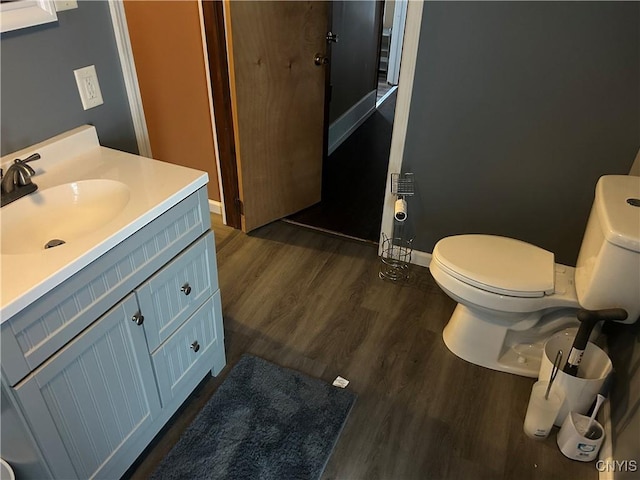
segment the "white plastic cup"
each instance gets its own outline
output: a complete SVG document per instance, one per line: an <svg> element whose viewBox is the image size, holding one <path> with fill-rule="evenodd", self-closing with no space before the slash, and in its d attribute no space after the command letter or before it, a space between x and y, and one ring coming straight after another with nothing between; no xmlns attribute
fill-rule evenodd
<svg viewBox="0 0 640 480"><path fill-rule="evenodd" d="M558 413L564 401L564 392L557 385L553 384L548 397L544 399L549 382L545 380L537 381L533 386L524 422L524 433L531 438L538 439L543 439L548 437Z"/></svg>
<svg viewBox="0 0 640 480"><path fill-rule="evenodd" d="M569 412L576 412L584 415L593 403L608 374L612 369L612 362L604 351L594 344L589 342L584 353L579 369L579 378L569 375L560 370L553 384L562 388L565 395L565 400L554 423L557 427L562 425ZM559 349L563 351L563 357L560 368L562 368L571 348L577 330L572 329L557 333L548 339L544 348L539 373L539 379L549 379L553 366L553 362Z"/></svg>
<svg viewBox="0 0 640 480"><path fill-rule="evenodd" d="M601 424L594 420L593 425L597 438L593 439L586 438L585 436L589 422L589 417L571 411L566 417L560 430L557 437L557 443L559 448L564 455L571 459L586 462L594 460L597 456L604 439L604 430Z"/></svg>

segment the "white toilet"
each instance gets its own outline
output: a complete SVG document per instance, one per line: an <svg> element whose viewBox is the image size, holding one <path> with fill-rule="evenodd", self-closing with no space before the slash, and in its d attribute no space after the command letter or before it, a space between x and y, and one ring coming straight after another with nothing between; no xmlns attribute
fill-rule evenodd
<svg viewBox="0 0 640 480"><path fill-rule="evenodd" d="M576 309L624 308L629 314L625 323L634 323L640 317L640 177L622 175L602 176L596 186L595 197L575 268L555 263L553 253L519 240L492 235L461 235L444 238L435 245L430 266L431 273L438 284L458 304L443 333L444 342L455 355L472 363L496 370L532 377L538 376L543 346L546 339L558 331L578 325Z"/></svg>

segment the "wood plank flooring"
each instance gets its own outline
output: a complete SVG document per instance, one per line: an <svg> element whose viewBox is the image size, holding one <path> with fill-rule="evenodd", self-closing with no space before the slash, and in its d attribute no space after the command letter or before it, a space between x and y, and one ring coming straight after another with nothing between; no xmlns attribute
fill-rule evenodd
<svg viewBox="0 0 640 480"><path fill-rule="evenodd" d="M555 430L546 441L529 440L521 429L533 380L471 365L449 353L440 334L456 304L439 290L426 268L412 267L406 286L387 282L378 279L379 263L375 246L328 235L278 221L247 235L222 225L218 216L214 216L228 365L217 379L209 376L126 476L137 479L146 478L177 440L243 353L249 352L273 362L331 382L338 374L350 380L349 388L358 394L358 399L324 473L323 480L338 479L597 479L595 466L565 459L555 445Z"/></svg>

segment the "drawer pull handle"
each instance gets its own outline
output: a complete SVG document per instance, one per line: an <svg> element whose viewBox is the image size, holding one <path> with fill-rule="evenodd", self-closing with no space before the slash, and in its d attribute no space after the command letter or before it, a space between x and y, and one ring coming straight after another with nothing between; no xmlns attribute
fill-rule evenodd
<svg viewBox="0 0 640 480"><path fill-rule="evenodd" d="M191 344L191 348L194 352L198 352L200 348L199 342L195 341Z"/></svg>
<svg viewBox="0 0 640 480"><path fill-rule="evenodd" d="M138 312L133 315L131 320L137 324L138 325L142 325L144 320L144 316L139 312Z"/></svg>
<svg viewBox="0 0 640 480"><path fill-rule="evenodd" d="M189 295L191 292L191 288L189 284L187 283L185 283L181 288L180 290L186 295Z"/></svg>

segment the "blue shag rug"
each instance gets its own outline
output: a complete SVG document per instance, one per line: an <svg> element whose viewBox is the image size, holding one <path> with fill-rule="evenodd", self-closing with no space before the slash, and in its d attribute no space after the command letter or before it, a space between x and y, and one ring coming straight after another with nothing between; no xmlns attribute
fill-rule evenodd
<svg viewBox="0 0 640 480"><path fill-rule="evenodd" d="M355 394L292 370L281 367L254 356L244 355L165 458L161 462L151 478L159 480L178 479L258 479L262 480L319 479L326 465L356 398Z"/></svg>

